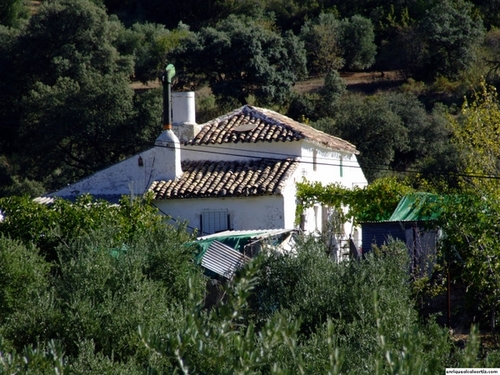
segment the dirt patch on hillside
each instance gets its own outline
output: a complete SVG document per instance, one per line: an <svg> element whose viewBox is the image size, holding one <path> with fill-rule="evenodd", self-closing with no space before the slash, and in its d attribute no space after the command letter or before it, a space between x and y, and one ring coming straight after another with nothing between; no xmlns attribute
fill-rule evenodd
<svg viewBox="0 0 500 375"><path fill-rule="evenodd" d="M41 5L41 1L39 0L31 0L28 2L29 12L30 10L30 15L33 15L37 13L38 9Z"/></svg>
<svg viewBox="0 0 500 375"><path fill-rule="evenodd" d="M368 93L372 93L378 90L387 90L400 85L404 81L398 73L399 72L391 71L387 72L345 72L340 74L342 78L346 83L348 91L356 91ZM312 77L307 80L298 82L294 85L293 90L300 93L315 92L324 85L324 77ZM135 90L146 90L161 87L161 82L159 79L150 81L145 84L137 81L131 83L131 87Z"/></svg>
<svg viewBox="0 0 500 375"><path fill-rule="evenodd" d="M403 80L399 73L394 71L387 72L344 72L340 74L342 78L345 82L349 91L358 91L368 93L372 93L378 90L386 90L400 85L403 81ZM294 86L294 90L300 93L312 92L316 91L324 85L324 77L314 77L304 81L297 82Z"/></svg>
<svg viewBox="0 0 500 375"><path fill-rule="evenodd" d="M130 86L131 86L132 89L137 90L146 90L160 87L161 85L161 81L158 79L154 80L144 83L137 81L133 81Z"/></svg>

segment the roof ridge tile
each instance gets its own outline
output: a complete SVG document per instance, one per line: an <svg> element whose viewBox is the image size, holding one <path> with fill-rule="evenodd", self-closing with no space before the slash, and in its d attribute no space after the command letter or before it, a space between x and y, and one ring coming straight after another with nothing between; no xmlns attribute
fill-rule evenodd
<svg viewBox="0 0 500 375"><path fill-rule="evenodd" d="M296 121L291 118L269 109L246 105L201 125L202 128L197 135L184 143L187 145L203 145L229 143L236 143L240 142L244 143L271 142L292 142L306 139L312 142L337 151L357 154L359 153L354 145L342 139L318 130L311 126ZM257 127L236 134L233 130L237 127L247 123L256 123Z"/></svg>

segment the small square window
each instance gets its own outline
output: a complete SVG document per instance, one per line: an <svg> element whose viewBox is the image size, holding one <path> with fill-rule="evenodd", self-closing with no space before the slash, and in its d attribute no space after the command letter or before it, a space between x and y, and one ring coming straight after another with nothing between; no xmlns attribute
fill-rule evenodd
<svg viewBox="0 0 500 375"><path fill-rule="evenodd" d="M200 230L202 236L215 233L229 229L229 214L227 210L203 210L201 216L201 226Z"/></svg>

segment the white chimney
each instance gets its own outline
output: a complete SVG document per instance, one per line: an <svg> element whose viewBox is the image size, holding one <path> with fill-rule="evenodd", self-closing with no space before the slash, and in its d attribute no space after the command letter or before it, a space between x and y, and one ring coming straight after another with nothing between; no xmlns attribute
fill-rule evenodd
<svg viewBox="0 0 500 375"><path fill-rule="evenodd" d="M172 130L171 89L171 83L172 79L175 74L175 68L172 64L168 64L162 77L163 97L163 130L155 142L155 146L153 150L152 173L153 180L172 180L178 178L182 175L180 143L178 139Z"/></svg>
<svg viewBox="0 0 500 375"><path fill-rule="evenodd" d="M155 142L153 164L153 180L172 180L181 177L183 172L181 166L181 155L180 144L178 139L172 130L166 129L161 132Z"/></svg>
<svg viewBox="0 0 500 375"><path fill-rule="evenodd" d="M172 125L173 130L181 142L185 142L196 136L200 130L200 126L196 124L196 119L195 96L195 92L180 92L172 93L172 114L173 118Z"/></svg>

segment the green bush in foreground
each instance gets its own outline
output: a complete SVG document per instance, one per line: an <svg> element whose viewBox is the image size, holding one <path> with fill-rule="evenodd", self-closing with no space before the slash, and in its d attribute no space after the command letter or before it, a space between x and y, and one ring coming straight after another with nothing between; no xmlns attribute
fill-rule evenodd
<svg viewBox="0 0 500 375"><path fill-rule="evenodd" d="M212 374L417 374L444 372L445 367L481 367L498 363L498 353L493 352L478 359L478 345L474 331L464 351L453 346L446 330L432 322L423 324L414 309L409 286L406 250L401 243L393 243L361 261L337 263L327 256L324 247L312 238L299 242L295 254L278 254L271 251L255 259L227 285L224 303L209 310L202 308L205 280L192 261L193 249L183 228L175 228L165 225L152 209L141 202L128 201L116 206L86 203L68 206L64 203L40 207L29 201L20 200L16 211L11 200L0 202L7 218L0 225L0 301L3 307L0 322L0 372L24 374L157 374L161 373ZM35 224L24 229L13 221L27 222L30 216Z"/></svg>

